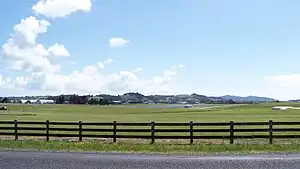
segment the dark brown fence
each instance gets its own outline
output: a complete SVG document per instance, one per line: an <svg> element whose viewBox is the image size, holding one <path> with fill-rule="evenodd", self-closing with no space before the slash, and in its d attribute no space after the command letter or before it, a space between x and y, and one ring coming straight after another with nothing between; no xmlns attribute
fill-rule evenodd
<svg viewBox="0 0 300 169"><path fill-rule="evenodd" d="M119 139L146 139L150 140L152 144L158 139L180 139L189 140L190 144L193 144L194 140L220 139L224 140L225 139L229 140L229 144L233 144L235 139L252 139L257 138L268 139L270 144L272 144L274 139L300 138L300 134L294 134L300 131L300 122L274 122L270 120L269 122L232 122L234 121L217 123L197 123L193 122L183 123L160 123L156 122L146 123L109 122L98 122L100 123L92 122L54 122L50 121L40 122L16 121L0 121L0 136L13 136L15 140L18 140L19 136L44 137L47 142L52 137L58 137L77 138L81 141L85 138L104 138L111 139L115 142ZM210 135L205 135L205 133L215 133ZM251 134L253 133L263 133L261 134Z"/></svg>

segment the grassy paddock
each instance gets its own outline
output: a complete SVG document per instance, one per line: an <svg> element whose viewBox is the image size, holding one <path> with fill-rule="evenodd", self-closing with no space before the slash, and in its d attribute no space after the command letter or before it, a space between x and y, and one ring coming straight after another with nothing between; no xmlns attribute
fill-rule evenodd
<svg viewBox="0 0 300 169"><path fill-rule="evenodd" d="M78 121L82 120L84 122L110 122L114 121L123 122L148 122L152 121L161 122L187 122L191 121L198 122L228 122L232 120L236 122L266 122L270 120L287 122L292 121L299 121L300 117L300 110L276 111L272 111L271 108L276 105L287 105L300 107L300 103L269 103L267 104L239 105L199 105L194 108L189 109L177 108L161 108L163 105L159 108L149 108L149 105L142 106L144 105L112 106L101 106L79 105L39 105L39 106L19 104L7 104L9 111L7 112L0 112L0 120L40 121L44 121L48 120L53 121ZM269 126L238 126L236 128L266 128ZM268 132L258 133L235 133L235 135L268 134ZM229 135L229 133L204 133L206 135ZM150 135L150 133L121 133L123 134ZM300 132L287 132L285 133L273 133L276 134L300 134ZM173 135L174 133L157 133L157 135ZM177 135L187 135L190 133L175 133ZM77 127L75 126L50 126L53 127ZM86 126L86 128L96 128L96 126ZM203 133L193 133L196 135L203 135ZM208 128L223 128L221 127L205 127ZM208 110L202 108L206 108L209 107L213 107ZM110 133L98 133L96 134L112 134ZM20 125L20 127L26 127L26 125ZM86 134L94 134L95 132L91 133L83 133ZM288 126L290 127L300 127L300 126ZM67 132L73 134L78 132ZM35 127L45 127L36 125ZM45 132L43 131L33 131L36 132ZM112 126L108 126L104 128L109 128ZM140 127L149 129L149 127ZM136 128L134 127L125 127L128 128ZM167 128L165 127L156 127L159 128ZM194 127L197 128L205 128L203 127ZM25 132L33 132L31 131L22 131ZM223 126L226 128L230 126ZM0 125L1 126L8 126L6 125ZM282 127L288 127L286 126L279 126Z"/></svg>
<svg viewBox="0 0 300 169"><path fill-rule="evenodd" d="M105 143L97 141L85 142L66 142L52 141L48 142L40 141L34 141L0 141L0 149L5 150L26 150L49 151L66 151L71 152L82 151L105 152L140 153L151 153L174 154L191 154L189 155L198 154L225 153L229 154L242 153L250 153L273 152L300 152L300 144L279 144L271 145L253 144L255 145L249 144L221 145L211 144L182 145L164 144L155 144L151 145L147 144L141 144L119 143L111 144L113 143Z"/></svg>
<svg viewBox="0 0 300 169"><path fill-rule="evenodd" d="M298 121L300 118L300 110L276 111L272 111L271 108L276 105L285 105L300 106L298 103L274 103L270 104L263 104L230 106L226 105L222 106L218 105L204 105L189 109L179 108L146 108L146 106L141 105L133 107L135 106L101 106L79 105L39 105L39 106L19 104L7 104L9 111L7 112L0 112L0 120L14 120L37 121L43 121L47 120L54 121L80 121L78 120L93 122L109 122L113 121L126 122L148 122L152 121L163 122L187 122L191 121L198 122L228 122L232 120L238 122L261 121L266 121L270 120L277 121ZM210 110L202 109L206 107L215 107Z"/></svg>

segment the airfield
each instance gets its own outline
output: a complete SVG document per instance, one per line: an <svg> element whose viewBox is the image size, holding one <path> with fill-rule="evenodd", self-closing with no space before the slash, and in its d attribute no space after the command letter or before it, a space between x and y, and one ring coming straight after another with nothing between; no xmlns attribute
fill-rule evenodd
<svg viewBox="0 0 300 169"><path fill-rule="evenodd" d="M240 105L228 105L206 104L199 104L195 105L191 108L183 108L185 105L175 104L146 104L124 105L96 106L98 105L73 105L69 104L63 105L59 105L55 104L51 105L43 104L45 105L10 104L4 104L9 110L0 112L0 116L1 120L16 120L43 121L47 120L54 121L76 121L83 120L81 121L106 122L116 121L123 122L148 122L152 121L163 122L187 122L191 121L200 122L226 122L230 121L245 122L254 121L254 122L271 120L276 121L298 121L300 118L300 110L293 109L284 111L276 111L272 110L272 107L277 106L292 106L299 107L300 103L261 103L263 104Z"/></svg>

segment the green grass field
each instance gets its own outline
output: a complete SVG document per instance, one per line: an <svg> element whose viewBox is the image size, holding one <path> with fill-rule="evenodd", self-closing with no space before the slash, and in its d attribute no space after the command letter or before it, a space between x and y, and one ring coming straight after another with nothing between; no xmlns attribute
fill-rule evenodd
<svg viewBox="0 0 300 169"><path fill-rule="evenodd" d="M149 108L149 105L138 105L116 106L100 106L78 105L21 105L23 104L15 105L6 105L9 111L0 113L1 120L37 121L44 121L48 120L52 121L75 122L81 121L86 122L110 122L114 121L121 122L149 122L153 121L158 122L187 122L191 121L196 122L228 122L232 120L236 122L266 122L270 120L277 121L282 121L286 122L291 121L299 121L300 115L300 110L276 111L272 110L273 105L274 106L278 104L271 104L241 105L206 105L196 106L190 109L178 108ZM238 133L243 135L256 134L268 134L266 133ZM225 133L204 133L208 135L221 135ZM250 126L252 128L265 128L269 126ZM159 128L185 128L183 127L156 127ZM237 126L236 128L249 128L249 126ZM54 126L57 127L77 127L75 126ZM203 128L223 128L221 127L215 127L200 127ZM97 126L87 126L87 128L97 128ZM111 128L111 126L105 126L101 128ZM300 106L300 104L291 104L294 106ZM134 133L136 134L145 135L145 133ZM123 128L136 128L134 127L120 127ZM173 133L163 133L170 135L175 134ZM188 133L175 133L177 134L190 134ZM283 105L291 105L287 103L282 104ZM139 128L150 128L145 126ZM209 111L205 108L210 107ZM222 126L226 128L230 126ZM101 133L105 135L109 133ZM67 132L70 133L77 133L75 132ZM194 133L197 135L201 133Z"/></svg>
<svg viewBox="0 0 300 169"><path fill-rule="evenodd" d="M82 120L84 122L110 122L114 121L123 122L148 122L152 121L161 122L187 122L191 121L198 122L228 122L232 120L236 122L266 122L270 120L287 122L300 120L300 110L274 111L271 107L280 105L300 107L298 103L272 103L267 104L239 105L198 105L191 109L177 108L149 108L149 105L104 106L76 105L39 105L7 104L8 111L4 112L0 112L0 121L10 120L31 121L70 121L74 122ZM119 140L117 144L113 144L109 141L88 143L69 142L59 143L55 141L49 142L44 142L28 141L22 142L0 141L0 148L14 148L18 149L27 148L40 149L71 150L128 151L132 151L147 152L151 151L160 152L195 152L199 151L204 152L242 151L281 151L300 150L298 139L286 140L284 141L292 141L290 146L284 146L277 144L277 140L273 140L276 146L263 145L269 143L266 138L264 144L246 144L239 142L235 145L228 145L228 140L217 140L213 141L201 140L201 143L206 143L205 145L201 144L190 145L180 145L190 142L186 139L184 143L180 141L176 146L172 141L167 141L162 144L159 142L153 145L142 143L140 145L136 139L132 145L132 140L126 141ZM239 135L264 134L268 136L268 132L264 133L239 133ZM230 133L205 133L207 135L227 135ZM289 133L279 133L282 134L300 134L300 132L291 132ZM135 133L135 135L148 135L151 133ZM262 126L251 126L245 128L262 128ZM164 133L164 135L171 135L175 133ZM201 135L202 133L196 133L193 135ZM77 134L77 132L68 132L69 134L73 133ZM187 135L190 133L182 133L182 135ZM59 127L71 127L69 126L56 126ZM22 131L25 132L33 132L31 131ZM104 134L112 134L110 133L101 133ZM93 129L93 126L88 127Z"/></svg>
<svg viewBox="0 0 300 169"><path fill-rule="evenodd" d="M300 110L276 111L272 110L272 107L279 104L272 103L272 104L239 105L197 105L193 108L188 109L180 108L149 108L149 105L137 105L115 106L101 106L79 105L32 105L16 104L6 105L9 111L0 113L1 120L37 121L44 121L48 120L57 122L58 121L63 121L76 122L80 121L87 122L110 122L114 121L121 122L149 122L153 121L158 122L187 122L191 121L198 122L228 122L232 120L236 122L266 122L270 120L277 121L298 121L300 117ZM269 126L236 126L236 128L266 128ZM157 135L163 134L164 135L187 135L190 133L157 133ZM261 133L237 133L240 135L265 134L269 134L267 132ZM230 133L204 133L207 135L227 135ZM193 128L229 128L229 126L217 127L198 127ZM300 106L300 104L281 103L280 105L285 105ZM79 126L51 126L54 127L73 128ZM158 128L189 128L188 127L155 127ZM133 133L136 135L149 135L149 133ZM99 126L86 126L86 128L99 128ZM66 132L70 134L78 134L75 130L74 132ZM110 128L113 126L103 126L100 128ZM95 132L85 132L85 134L95 134ZM20 127L33 127L26 125L20 125ZM145 126L140 128L149 129L150 127ZM58 133L67 133L60 131L52 131ZM136 128L134 127L118 127L121 128ZM98 133L96 134L112 134L110 133ZM199 135L203 133L195 133L194 135ZM210 107L209 111L203 108L207 108ZM278 133L281 134L292 134L290 133L284 133ZM134 134L132 133L120 133L123 134ZM34 132L32 131L22 131L25 132ZM165 105L160 105L158 106L162 107ZM41 133L45 131L37 131ZM9 126L7 125L0 125L1 126ZM298 132L291 132L296 134Z"/></svg>
<svg viewBox="0 0 300 169"><path fill-rule="evenodd" d="M145 108L141 106L134 108L131 106L116 107L112 106L100 106L78 105L41 105L37 106L31 105L21 105L7 104L9 111L7 112L0 112L0 120L15 120L38 121L43 121L47 120L54 121L79 121L79 120L92 122L109 122L113 121L126 122L148 122L152 121L163 122L187 122L191 121L198 122L227 122L231 120L238 122L261 121L266 121L270 120L277 121L299 121L300 117L300 110L276 111L272 111L271 108L276 105L285 105L300 106L300 104L283 103L277 104L274 103L270 104L259 104L253 105L231 106L223 106L213 108L209 111L199 108L186 109L180 108Z"/></svg>

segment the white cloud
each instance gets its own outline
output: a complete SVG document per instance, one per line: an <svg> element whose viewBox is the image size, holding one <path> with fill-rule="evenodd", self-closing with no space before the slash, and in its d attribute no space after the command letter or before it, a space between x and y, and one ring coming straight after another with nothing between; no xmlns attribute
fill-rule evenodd
<svg viewBox="0 0 300 169"><path fill-rule="evenodd" d="M36 43L37 37L41 34L46 33L49 26L51 26L50 22L43 20L39 20L32 16L26 18L21 20L20 23L14 26L13 33L11 36L2 47L1 52L1 56L3 60L8 66L8 68L12 69L29 71L36 72L49 72L51 73L60 71L61 67L59 64L55 64L51 62L50 57L52 56L69 57L70 55L69 51L65 47L64 45L57 43L51 46L47 50L42 44ZM33 10L46 16L57 17L67 16L68 15L79 10L90 11L92 4L90 0L39 0L32 8Z"/></svg>
<svg viewBox="0 0 300 169"><path fill-rule="evenodd" d="M153 77L145 78L137 76L134 72L124 70L116 73L104 73L101 68L96 65L87 65L80 71L74 71L68 75L64 75L53 73L46 73L42 72L36 73L32 73L31 75L24 77L20 77L10 80L0 78L0 84L2 88L4 85L11 87L17 87L22 89L39 91L50 94L55 93L73 93L84 94L93 93L91 94L100 93L121 93L128 92L132 91L139 92L146 94L157 94L172 93L173 89L172 86L174 77L176 73L168 70L159 75Z"/></svg>
<svg viewBox="0 0 300 169"><path fill-rule="evenodd" d="M102 62L98 62L98 66L100 69L104 69L105 67L104 63Z"/></svg>
<svg viewBox="0 0 300 169"><path fill-rule="evenodd" d="M100 69L104 69L105 67L105 65L109 65L113 63L115 61L112 59L106 59L108 60L101 61L97 63L97 65Z"/></svg>
<svg viewBox="0 0 300 169"><path fill-rule="evenodd" d="M28 45L35 45L35 41L37 37L39 34L47 32L47 28L51 25L48 21L44 20L37 20L35 17L31 16L29 17L21 20L20 24L15 25L14 28L14 34L12 35L12 39L13 39L17 42L21 42L17 45L21 46Z"/></svg>
<svg viewBox="0 0 300 169"><path fill-rule="evenodd" d="M22 19L21 22L14 27L14 32L4 45L2 47L1 53L2 57L7 63L11 69L24 70L38 72L56 72L60 71L60 65L54 64L51 63L47 56L49 55L49 51L45 49L43 45L36 43L36 39L39 34L47 32L47 29L50 25L50 23L44 20L38 20L32 16L25 19Z"/></svg>
<svg viewBox="0 0 300 169"><path fill-rule="evenodd" d="M11 89L22 91L39 91L40 94L46 94L77 93L81 94L90 93L108 93L117 94L132 91L148 94L159 94L170 93L173 91L175 72L167 70L160 75L152 77L141 77L135 74L143 69L139 68L133 71L122 70L114 73L105 73L104 69L115 61L111 58L91 65L84 66L82 70L78 71L74 70L72 73L65 75L60 73L61 66L51 62L51 56L69 57L70 53L63 44L55 44L45 48L44 45L38 43L37 39L40 34L46 33L51 23L45 20L39 20L32 16L21 20L21 22L15 26L11 37L6 41L1 50L1 60L11 69L21 70L22 72L27 71L28 75L14 77L5 77L0 74L0 88ZM53 18L64 17L76 11L91 11L91 0L40 0L31 8L38 13ZM109 44L113 47L121 47L131 42L122 38L111 38Z"/></svg>
<svg viewBox="0 0 300 169"><path fill-rule="evenodd" d="M69 51L66 49L64 45L62 45L55 43L57 44L55 44L48 48L48 51L51 52L52 55L56 56L69 57L70 55Z"/></svg>
<svg viewBox="0 0 300 169"><path fill-rule="evenodd" d="M300 90L300 74L290 74L288 75L283 75L273 76L269 76L264 78L268 83L274 86L286 88L299 88Z"/></svg>
<svg viewBox="0 0 300 169"><path fill-rule="evenodd" d="M299 99L300 87L300 74L282 74L284 75L280 75L268 76L264 77L264 86L261 87L262 93L263 94L270 97L276 98L281 100L298 99Z"/></svg>
<svg viewBox="0 0 300 169"><path fill-rule="evenodd" d="M103 63L108 65L109 64L113 63L115 61L112 59L108 59L104 61L103 62Z"/></svg>
<svg viewBox="0 0 300 169"><path fill-rule="evenodd" d="M140 72L144 69L142 68L138 68L134 70L132 71L134 72Z"/></svg>
<svg viewBox="0 0 300 169"><path fill-rule="evenodd" d="M164 76L167 77L171 77L176 75L176 72L170 71L171 70L167 70L164 72Z"/></svg>
<svg viewBox="0 0 300 169"><path fill-rule="evenodd" d="M179 65L180 68L184 68L186 66L182 64Z"/></svg>
<svg viewBox="0 0 300 169"><path fill-rule="evenodd" d="M130 41L120 37L116 37L118 38L111 38L109 41L111 47L121 47L129 43L130 43Z"/></svg>
<svg viewBox="0 0 300 169"><path fill-rule="evenodd" d="M71 14L72 13L79 11L83 11L87 12L91 11L92 5L92 0L39 0L32 8L32 10L36 12L37 14L41 14L49 18L53 18L65 17Z"/></svg>

